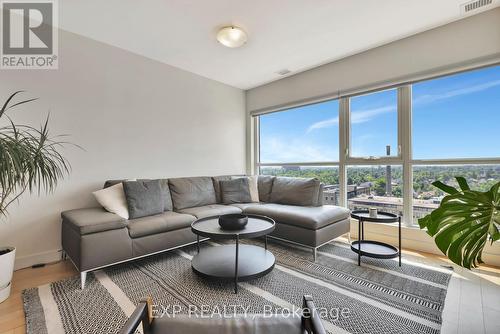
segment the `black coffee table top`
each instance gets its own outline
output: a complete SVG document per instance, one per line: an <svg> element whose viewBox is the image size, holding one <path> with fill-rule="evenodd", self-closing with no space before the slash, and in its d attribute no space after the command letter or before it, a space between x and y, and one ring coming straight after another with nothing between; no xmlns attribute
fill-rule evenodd
<svg viewBox="0 0 500 334"><path fill-rule="evenodd" d="M205 237L216 239L234 239L238 235L239 238L255 238L269 234L274 230L275 226L274 220L268 217L257 215L248 215L248 223L242 230L225 230L220 227L218 220L219 216L208 217L199 219L192 223L191 228L193 233Z"/></svg>
<svg viewBox="0 0 500 334"><path fill-rule="evenodd" d="M366 222L385 223L391 223L398 222L399 216L391 213L378 211L377 213L377 217L370 217L369 212L368 210L355 210L351 212L351 217L357 219L361 219Z"/></svg>

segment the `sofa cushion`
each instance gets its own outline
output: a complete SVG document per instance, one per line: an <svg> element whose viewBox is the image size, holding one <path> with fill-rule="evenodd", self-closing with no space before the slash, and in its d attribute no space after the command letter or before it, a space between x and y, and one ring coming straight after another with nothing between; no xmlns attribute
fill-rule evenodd
<svg viewBox="0 0 500 334"><path fill-rule="evenodd" d="M250 202L248 203L235 203L230 205L233 206L234 206L244 211L247 207L258 205L264 204L266 203L256 203Z"/></svg>
<svg viewBox="0 0 500 334"><path fill-rule="evenodd" d="M350 212L348 209L336 206L326 205L315 207L307 207L269 203L257 205L251 205L244 208L243 213L250 214L264 215L269 217L280 223L296 226L312 230L316 230L331 224L348 218Z"/></svg>
<svg viewBox="0 0 500 334"><path fill-rule="evenodd" d="M320 184L316 206L320 206L324 204L324 185L325 184L321 183Z"/></svg>
<svg viewBox="0 0 500 334"><path fill-rule="evenodd" d="M248 178L238 178L230 180L220 181L221 194L222 198L222 202L225 204L240 203L244 203L251 202L252 199L250 193L249 182Z"/></svg>
<svg viewBox="0 0 500 334"><path fill-rule="evenodd" d="M172 211L173 209L173 205L169 186L168 179L160 179L160 184L162 195L162 197L164 201L164 211Z"/></svg>
<svg viewBox="0 0 500 334"><path fill-rule="evenodd" d="M113 213L111 213L100 207L88 208L71 210L62 212L61 216L63 220L63 224L68 224L68 226L76 231L81 235L89 234L123 228L127 226L127 220Z"/></svg>
<svg viewBox="0 0 500 334"><path fill-rule="evenodd" d="M248 179L249 185L249 189L251 198L251 202L259 202L258 182L258 178L257 174L252 176L234 176L230 178L233 179L244 178Z"/></svg>
<svg viewBox="0 0 500 334"><path fill-rule="evenodd" d="M126 199L129 213L129 219L139 218L141 217L159 214L164 211L164 201L159 180L142 180L140 181L127 181L123 182L123 185Z"/></svg>
<svg viewBox="0 0 500 334"><path fill-rule="evenodd" d="M145 236L179 229L188 227L196 218L190 215L168 211L156 215L138 218L129 221L128 226L129 234L131 238L137 238Z"/></svg>
<svg viewBox="0 0 500 334"><path fill-rule="evenodd" d="M305 178L283 177L276 177L273 184L269 202L282 204L304 206L316 206L318 202L319 191L320 187L320 181L315 178Z"/></svg>
<svg viewBox="0 0 500 334"><path fill-rule="evenodd" d="M203 218L207 217L220 215L227 214L241 213L242 210L234 206L216 204L210 205L183 209L178 212L192 215L198 218Z"/></svg>
<svg viewBox="0 0 500 334"><path fill-rule="evenodd" d="M196 207L212 204L216 204L217 200L214 187L213 182L211 177L192 177L190 178L173 178L169 179L169 185L173 203L174 209L179 210L187 208Z"/></svg>
<svg viewBox="0 0 500 334"><path fill-rule="evenodd" d="M273 183L275 176L263 175L259 175L258 178L258 184L259 200L262 202L269 202L272 189Z"/></svg>
<svg viewBox="0 0 500 334"><path fill-rule="evenodd" d="M127 203L122 183L118 183L114 185L107 188L96 191L92 193L99 204L108 211L116 214L123 218L128 219L129 215Z"/></svg>
<svg viewBox="0 0 500 334"><path fill-rule="evenodd" d="M173 209L172 199L171 196L168 181L168 179L159 179L163 198L164 200L164 211L172 211ZM115 179L111 180L106 180L104 184L103 188L107 188L113 185L127 181L146 181L150 179L138 179L140 180L132 179L124 179L122 180L118 179Z"/></svg>
<svg viewBox="0 0 500 334"><path fill-rule="evenodd" d="M218 176L212 177L212 180L214 188L216 195L216 202L218 203L222 203L222 199L220 185L220 181L224 181L231 180L232 176L228 175L221 175L223 176Z"/></svg>

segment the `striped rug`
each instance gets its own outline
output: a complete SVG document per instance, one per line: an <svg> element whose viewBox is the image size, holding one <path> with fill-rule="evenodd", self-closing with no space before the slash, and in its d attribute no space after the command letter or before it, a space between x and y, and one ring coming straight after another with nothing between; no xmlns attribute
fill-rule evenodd
<svg viewBox="0 0 500 334"><path fill-rule="evenodd" d="M257 314L269 312L278 313L300 306L303 294L311 294L321 313L327 332L335 333L440 333L441 317L448 284L452 273L449 268L422 264L409 257L404 257L403 265L399 269L397 261L363 258L362 267L357 266L356 256L346 244L337 242L325 245L318 250L317 260L313 263L310 251L279 243L270 242L269 247L277 259L274 270L262 278L240 283L239 293L234 295L232 284L204 280L192 272L189 259L196 253L196 247L191 246L141 260L104 269L89 275L86 290L80 290L79 276L24 291L23 298L28 334L89 333L116 333L133 311L136 304L144 297L152 296L156 312L179 313L205 312L203 314L240 313ZM204 247L218 247L219 243L209 241L202 245L202 252ZM257 244L261 241L250 241Z"/></svg>

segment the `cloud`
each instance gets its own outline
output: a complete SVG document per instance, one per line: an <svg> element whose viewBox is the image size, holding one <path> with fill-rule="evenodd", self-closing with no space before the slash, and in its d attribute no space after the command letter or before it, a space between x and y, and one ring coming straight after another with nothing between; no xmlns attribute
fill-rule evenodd
<svg viewBox="0 0 500 334"><path fill-rule="evenodd" d="M500 85L500 80L496 80L476 85L458 89L452 90L438 94L430 94L422 95L414 99L413 102L414 104L421 103L428 103L436 101L450 98L468 94L474 93L486 90L493 87Z"/></svg>
<svg viewBox="0 0 500 334"><path fill-rule="evenodd" d="M351 124L358 124L370 121L370 120L379 115L397 111L396 106L385 106L383 107L364 110L354 111L351 114ZM339 117L335 117L323 121L317 122L313 124L307 129L307 133L317 129L326 128L330 127L335 126L339 123Z"/></svg>
<svg viewBox="0 0 500 334"><path fill-rule="evenodd" d="M308 133L316 129L327 128L337 125L339 122L339 117L335 117L326 120L317 122L308 127L307 133Z"/></svg>
<svg viewBox="0 0 500 334"><path fill-rule="evenodd" d="M316 143L309 143L300 138L292 140L286 140L283 138L272 137L274 138L268 138L261 143L261 161L266 162L299 162L332 161L338 159L338 153L334 147L320 146Z"/></svg>
<svg viewBox="0 0 500 334"><path fill-rule="evenodd" d="M413 104L417 104L430 103L436 101L473 93L483 91L500 85L500 79L488 82L463 88L452 90L437 94L428 94L419 96L413 100ZM375 117L382 114L393 112L397 110L397 106L384 106L384 107L355 111L351 112L351 124L357 124L367 122L371 120ZM339 125L339 117L335 117L326 120L317 122L308 127L306 133L310 133L312 131L317 129L328 128Z"/></svg>

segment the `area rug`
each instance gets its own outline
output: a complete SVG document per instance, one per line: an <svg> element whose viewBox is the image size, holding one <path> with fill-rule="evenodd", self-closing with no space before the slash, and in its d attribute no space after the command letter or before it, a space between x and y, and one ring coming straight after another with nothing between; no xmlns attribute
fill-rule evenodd
<svg viewBox="0 0 500 334"><path fill-rule="evenodd" d="M239 283L239 293L234 295L232 283L214 282L199 277L191 270L190 259L196 252L196 247L191 246L159 255L97 271L88 276L86 289L81 291L79 276L24 291L23 298L28 334L89 333L117 333L140 300L147 296L151 296L155 305L155 312L167 314L181 313L218 316L232 313L245 314L258 314L291 312L301 305L302 296L306 294L312 295L327 331L331 333L440 333L441 317L448 285L452 272L450 268L419 263L406 256L400 269L396 260L363 259L362 267L357 265L357 257L345 243L334 242L319 248L316 262L312 261L311 251L279 243L271 242L268 249L276 256L276 266L268 275L251 281ZM217 247L220 243L208 241L202 244L202 252L204 247ZM259 245L261 241L245 241Z"/></svg>

